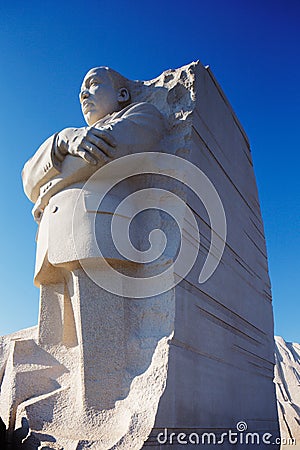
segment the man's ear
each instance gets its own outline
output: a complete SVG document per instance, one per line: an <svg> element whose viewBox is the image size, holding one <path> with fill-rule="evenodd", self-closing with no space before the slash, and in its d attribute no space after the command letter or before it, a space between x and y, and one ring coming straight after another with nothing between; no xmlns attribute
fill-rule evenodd
<svg viewBox="0 0 300 450"><path fill-rule="evenodd" d="M119 103L124 103L129 101L130 99L130 94L128 90L128 89L123 87L119 89L117 98Z"/></svg>

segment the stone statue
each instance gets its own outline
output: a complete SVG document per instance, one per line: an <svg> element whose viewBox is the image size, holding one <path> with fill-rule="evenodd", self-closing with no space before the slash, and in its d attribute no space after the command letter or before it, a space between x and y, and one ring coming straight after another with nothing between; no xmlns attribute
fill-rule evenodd
<svg viewBox="0 0 300 450"><path fill-rule="evenodd" d="M131 103L126 79L110 68L100 67L89 71L84 79L80 94L80 100L84 117L89 127L79 128L67 128L49 138L26 164L23 171L23 182L25 191L30 200L36 203L33 212L40 225L38 241L35 280L37 285L53 283L55 277L60 280L61 276L55 268L62 267L69 269L79 257L70 242L71 212L74 208L74 202L78 196L78 192L92 173L104 164L117 157L132 153L154 149L162 137L164 126L164 119L160 112L151 103ZM94 256L93 249L89 249L84 246L84 252L79 258L90 258ZM47 232L44 224L47 220ZM43 235L48 232L48 237Z"/></svg>
<svg viewBox="0 0 300 450"><path fill-rule="evenodd" d="M97 440L112 443L122 438L123 432L117 422L131 420L128 408L115 403L130 396L129 389L133 379L149 367L154 351L158 352L159 360L172 330L172 315L168 310L169 294L164 305L156 299L151 299L143 307L134 301L129 305L126 299L107 292L92 281L81 267L80 260L89 261L98 271L99 262L94 248L90 246L89 238L94 229L94 213L89 206L97 196L97 189L85 191L85 183L100 167L118 157L133 153L157 150L165 128L165 118L151 102L132 101L129 81L110 68L100 67L89 70L84 79L79 96L83 114L88 127L65 129L47 139L25 165L22 174L25 193L34 204L33 215L38 224L36 259L34 282L40 289L40 308L37 335L35 339L22 340L14 344L14 360L24 351L41 361L40 371L31 374L35 387L35 399L25 406L24 400L31 397L25 380L22 394L13 399L13 408L4 410L3 415L12 433L12 429L28 420L31 427L42 429L46 423L35 425L40 420L40 410L44 417L52 415L58 404L69 405L62 422L60 413L51 423L63 428L59 433L62 439L81 429L83 438L87 439L95 433L95 424L98 420ZM118 195L118 189L108 196L107 208L97 210L97 223L96 230L104 247L105 256L116 266L122 266L123 270L132 271L131 263L126 270L126 260L118 260L107 239L108 222ZM75 245L72 239L72 216L78 197L83 191L84 201L81 209L80 242ZM153 330L154 338L148 333L144 340L148 340L148 344L143 343L143 337L134 338L141 316L147 329L147 322L152 321L152 310L157 310L158 320ZM164 382L163 377L156 395L158 401ZM40 372L46 363L48 368L47 376ZM147 380L152 376L151 370L142 383L150 385ZM134 399L136 388L130 392ZM157 346L161 338L165 343ZM16 420L16 408L20 411ZM24 410L18 405L23 402ZM94 417L90 422L91 410ZM107 426L112 429L107 433ZM114 409L116 414L109 413Z"/></svg>
<svg viewBox="0 0 300 450"><path fill-rule="evenodd" d="M39 327L21 331L0 339L0 411L10 442L18 442L27 449L92 450L158 448L164 444L178 450L184 444L201 443L201 432L210 432L218 435L242 423L255 431L279 435L273 378L273 318L263 230L248 138L209 68L195 62L174 70L168 70L151 81L130 81L108 67L96 67L87 73L81 86L80 101L87 127L66 128L47 139L25 165L22 175L25 193L34 204L33 215L38 224L36 259L34 282L40 289ZM121 281L118 291L104 289L90 274L100 274L106 280L111 276L106 263L128 277L147 278L166 268L172 268L170 278L178 280L155 294L130 296ZM110 233L114 217L119 215L126 224L134 216L130 237L137 251L147 253L152 231L163 230L168 238L164 253L152 262L127 258L115 245ZM214 202L198 202L192 185L205 178L199 167L210 180L199 185L205 199L208 184L220 195L226 215L228 234L217 233L211 222ZM105 170L120 161L119 172L125 159L139 162L134 175L114 186L99 204L99 194L111 181ZM185 259L196 248L195 264L183 275L173 263L183 246L189 249ZM173 164L162 172L143 167L144 155L154 155L151 161L164 161L156 155L172 156ZM216 261L222 260L211 277L200 282L199 270L210 253ZM152 188L152 195L140 197L133 195L138 189ZM168 210L163 205L173 205L175 193L180 197L179 207ZM115 213L124 199L130 198L133 203ZM135 217L132 205L136 202L143 213ZM171 211L180 211L175 226ZM188 162L190 170L181 176ZM222 243L220 252L216 242ZM96 247L101 247L101 258ZM124 224L124 237L128 230Z"/></svg>
<svg viewBox="0 0 300 450"><path fill-rule="evenodd" d="M111 68L99 67L90 70L84 78L79 96L83 114L88 126L83 128L67 128L47 139L25 165L22 173L25 192L31 201L35 203L33 214L39 224L36 255L35 284L40 287L40 306L38 342L44 348L62 344L69 348L79 346L80 350L79 363L82 368L81 379L77 386L82 388L82 401L86 406L103 409L112 408L117 400L125 397L128 393L128 381L124 380L125 360L124 336L125 330L123 299L110 294L94 283L80 266L79 260L89 260L97 267L95 248L88 244L94 225L94 213L88 209L93 196L97 197L97 185L94 192L84 192L84 204L81 211L80 239L75 248L72 238L72 216L79 193L85 190L85 182L100 167L117 157L132 153L156 149L164 131L164 118L155 106L146 102L132 102L127 80ZM99 239L104 241L108 211L97 210ZM107 258L116 261L112 250L109 246L105 249ZM95 342L102 343L95 352ZM113 316L114 326L109 321Z"/></svg>

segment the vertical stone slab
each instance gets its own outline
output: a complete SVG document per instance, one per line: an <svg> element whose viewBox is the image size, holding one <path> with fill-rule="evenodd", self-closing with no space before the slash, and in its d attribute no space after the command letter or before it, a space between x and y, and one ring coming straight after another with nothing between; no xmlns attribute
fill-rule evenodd
<svg viewBox="0 0 300 450"><path fill-rule="evenodd" d="M273 381L274 355L273 318L265 239L249 143L245 133L223 92L209 68L205 68L198 62L180 69L181 75L173 74L183 81L181 90L188 87L194 100L192 111L189 116L190 134L185 136L185 147L181 149L181 153L204 172L216 188L224 207L227 223L227 242L220 265L208 281L199 285L198 277L208 252L211 237L210 222L205 208L192 192L187 191L187 203L195 213L201 234L201 250L197 261L187 278L175 288L176 304L174 336L170 344L169 366L167 386L159 406L154 430L145 448L154 442L159 430L166 428L175 433L196 431L200 434L205 431L217 433L231 429L236 431L236 424L241 421L246 422L249 432L270 433L275 437L279 437L275 392ZM182 448L174 439L172 448Z"/></svg>

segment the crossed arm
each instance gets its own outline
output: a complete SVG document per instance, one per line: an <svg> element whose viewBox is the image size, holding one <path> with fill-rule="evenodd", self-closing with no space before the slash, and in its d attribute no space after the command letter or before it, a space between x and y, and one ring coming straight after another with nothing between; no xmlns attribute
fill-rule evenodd
<svg viewBox="0 0 300 450"><path fill-rule="evenodd" d="M94 127L85 127L80 129L69 128L62 130L57 136L54 150L54 154L58 161L63 162L67 154L80 157L88 163L95 165L100 162L104 164L114 158L116 153L116 140L108 131Z"/></svg>
<svg viewBox="0 0 300 450"><path fill-rule="evenodd" d="M49 138L42 144L34 155L25 165L22 172L24 190L29 199L34 203L38 200L43 186L62 172L63 163L67 155L78 157L92 166L96 166L103 165L114 157L116 145L115 140L106 130L88 127L81 128L67 128Z"/></svg>
<svg viewBox="0 0 300 450"><path fill-rule="evenodd" d="M52 136L43 143L31 159L25 164L22 174L24 189L26 194L33 203L45 206L49 198L57 192L70 184L69 180L74 180L77 175L78 180L86 179L101 166L118 157L134 152L155 150L154 146L162 137L164 126L164 122L161 114L154 106L148 103L132 104L118 113L115 113L109 120L97 122L93 127L73 128L67 128ZM69 155L76 157L72 160L64 161Z"/></svg>

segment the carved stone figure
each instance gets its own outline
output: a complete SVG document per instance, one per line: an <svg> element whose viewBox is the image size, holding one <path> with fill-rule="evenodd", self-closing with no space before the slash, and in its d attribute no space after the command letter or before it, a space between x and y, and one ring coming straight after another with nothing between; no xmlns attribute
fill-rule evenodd
<svg viewBox="0 0 300 450"><path fill-rule="evenodd" d="M123 308L119 298L107 298L108 294L92 282L80 266L78 260L95 259L97 254L89 242L94 226L94 217L88 206L92 196L98 195L89 191L84 194L84 204L81 211L80 242L76 242L76 249L72 240L72 218L79 191L84 190L84 184L91 174L108 161L126 154L153 149L161 138L164 126L162 114L150 103L132 103L125 78L109 68L99 67L89 71L83 81L80 94L80 100L84 117L88 126L80 129L68 128L49 138L26 164L23 171L24 188L26 193L35 204L34 214L39 222L35 278L35 283L41 288L41 305L39 325L39 345L50 345L62 343L71 346L80 345L82 353L82 380L83 398L88 406L107 408L112 407L117 399L125 396L126 390L123 384L124 372L123 327L124 329ZM97 226L100 241L105 239L105 222L107 222L107 211L99 211L98 218L103 213ZM119 311L120 317L118 326L112 327L109 321L113 311ZM111 361L115 367L108 376L105 372ZM101 342L100 349L95 357L94 342ZM113 258L112 249L107 247L105 257Z"/></svg>
<svg viewBox="0 0 300 450"><path fill-rule="evenodd" d="M35 279L37 285L63 279L56 267L73 268L75 260L95 257L95 251L84 244L79 245L83 250L80 256L70 241L72 234L71 230L72 214L79 190L83 187L85 182L99 167L115 158L128 154L157 148L164 129L163 117L154 105L147 103L131 103L126 80L111 69L100 67L89 71L83 81L80 98L83 114L89 126L80 129L68 128L50 137L26 164L23 171L23 181L26 194L35 204L34 215L40 223L37 244L37 253ZM89 233L89 228L93 227L88 213L82 217L84 221L83 227L82 240L87 240Z"/></svg>
<svg viewBox="0 0 300 450"><path fill-rule="evenodd" d="M83 79L80 100L87 127L65 129L46 140L23 168L24 191L34 204L33 213L38 225L35 283L40 289L39 327L1 338L0 364L1 372L0 414L8 430L11 442L21 436L23 448L74 449L137 449L171 444L174 449L181 448L182 432L194 431L200 438L204 431L220 434L244 420L252 431L278 433L278 427L273 378L273 320L264 236L248 140L228 101L209 69L197 62L162 74L154 80L132 82L106 66L91 69ZM99 272L104 280L110 279L111 273L106 263L130 279L150 277L150 288L158 271L170 269L165 288L154 294L129 296L125 283L110 291L95 281ZM130 234L136 253L140 255L163 247L165 251L152 261L127 258L112 239L111 232L115 215L124 223L124 237ZM109 172L100 171L132 155L138 158L130 160L135 175L115 185L99 204L99 195L110 183ZM220 196L226 215L228 234L219 230L212 213L218 202L205 202L207 185ZM188 262L190 252L197 248L194 267L183 274L173 262L181 255L182 246L188 249L183 259ZM218 262L204 283L199 273L209 255ZM159 171L164 160L156 155L172 156L174 164ZM191 189L200 179L202 195L202 204ZM152 191L140 198L132 194L137 190L146 188ZM153 168L141 156L152 155ZM173 208L175 192L182 200ZM168 239L165 245L162 236L156 230L163 230ZM126 208L116 209L129 197ZM135 205L143 213L135 216ZM128 223L132 218L133 227L129 230Z"/></svg>

